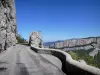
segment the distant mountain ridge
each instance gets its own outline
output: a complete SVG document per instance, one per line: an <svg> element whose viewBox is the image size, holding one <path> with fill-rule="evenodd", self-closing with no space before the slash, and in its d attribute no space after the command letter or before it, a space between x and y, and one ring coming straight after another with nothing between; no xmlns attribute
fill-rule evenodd
<svg viewBox="0 0 100 75"><path fill-rule="evenodd" d="M64 42L60 40L57 41L49 42L45 42L43 43L44 47L48 47L53 44L57 42Z"/></svg>
<svg viewBox="0 0 100 75"><path fill-rule="evenodd" d="M77 50L81 49L88 50L89 49L100 48L100 36L96 37L90 37L84 38L80 38L76 39L78 38L65 40L61 41L49 42L44 43L44 47L54 48L61 49L65 51L70 50Z"/></svg>

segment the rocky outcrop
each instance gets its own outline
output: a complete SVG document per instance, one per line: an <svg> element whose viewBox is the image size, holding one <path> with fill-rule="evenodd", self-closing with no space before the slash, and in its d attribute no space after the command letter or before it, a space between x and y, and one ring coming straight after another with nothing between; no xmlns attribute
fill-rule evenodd
<svg viewBox="0 0 100 75"><path fill-rule="evenodd" d="M40 32L32 32L29 38L29 45L33 47L40 47L41 49L42 45L42 41Z"/></svg>
<svg viewBox="0 0 100 75"><path fill-rule="evenodd" d="M0 51L4 50L9 47L16 44L17 40L16 39L16 34L17 36L16 32L17 34L16 27L16 16L15 9L14 0L0 0Z"/></svg>
<svg viewBox="0 0 100 75"><path fill-rule="evenodd" d="M99 51L100 53L100 48L95 48L94 50L89 53L89 55L94 57L94 56L98 54Z"/></svg>
<svg viewBox="0 0 100 75"><path fill-rule="evenodd" d="M49 48L57 48L61 49L65 51L70 50L81 50L79 49L83 50L81 49L88 50L89 49L100 48L100 37L91 37L87 38L76 39L72 39L61 41L55 42L51 44L48 45Z"/></svg>

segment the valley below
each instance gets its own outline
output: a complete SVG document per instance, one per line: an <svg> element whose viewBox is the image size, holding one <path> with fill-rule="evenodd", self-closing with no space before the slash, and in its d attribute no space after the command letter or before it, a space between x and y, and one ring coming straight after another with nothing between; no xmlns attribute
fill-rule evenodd
<svg viewBox="0 0 100 75"><path fill-rule="evenodd" d="M99 60L100 54L100 37L88 37L86 38L72 39L65 40L61 41L49 42L44 43L44 47L56 49L59 49L68 53L72 56L72 58L80 62L84 62L86 64L94 66L100 68L100 58Z"/></svg>

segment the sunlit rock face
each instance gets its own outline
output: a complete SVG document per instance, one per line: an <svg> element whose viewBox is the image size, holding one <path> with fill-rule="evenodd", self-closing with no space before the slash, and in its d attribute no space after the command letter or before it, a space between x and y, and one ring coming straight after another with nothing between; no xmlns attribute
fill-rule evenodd
<svg viewBox="0 0 100 75"><path fill-rule="evenodd" d="M17 34L16 25L16 15L15 11L16 13L15 9L14 0L0 0L0 51L2 51L11 46L16 44L17 40L16 39L16 34L17 36L16 32Z"/></svg>
<svg viewBox="0 0 100 75"><path fill-rule="evenodd" d="M59 48L65 51L70 50L83 50L81 49L86 50L98 48L100 48L100 37L88 37L90 38L85 38L75 39L71 39L62 41L58 41L51 44L48 43L48 47L51 48Z"/></svg>
<svg viewBox="0 0 100 75"><path fill-rule="evenodd" d="M42 45L42 40L40 32L32 32L29 38L29 45L33 47L38 47L39 48L40 47L41 49Z"/></svg>

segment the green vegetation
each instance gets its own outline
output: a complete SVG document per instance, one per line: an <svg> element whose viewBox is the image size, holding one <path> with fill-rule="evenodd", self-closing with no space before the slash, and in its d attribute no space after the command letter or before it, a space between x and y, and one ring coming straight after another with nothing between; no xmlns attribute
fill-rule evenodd
<svg viewBox="0 0 100 75"><path fill-rule="evenodd" d="M39 48L42 48L42 41L43 43L42 39L41 42L39 44Z"/></svg>
<svg viewBox="0 0 100 75"><path fill-rule="evenodd" d="M94 59L96 60L94 60L97 68L98 66L100 69L100 51L98 54L94 56Z"/></svg>
<svg viewBox="0 0 100 75"><path fill-rule="evenodd" d="M72 51L68 51L68 52L72 57L73 59L78 60L85 60L85 62L89 65L90 65L100 68L100 57L99 59L100 55L100 51L94 58L91 56L89 56L89 52L92 50L76 50Z"/></svg>
<svg viewBox="0 0 100 75"><path fill-rule="evenodd" d="M17 38L18 43L28 43L24 38L23 39L21 35L18 35Z"/></svg>

